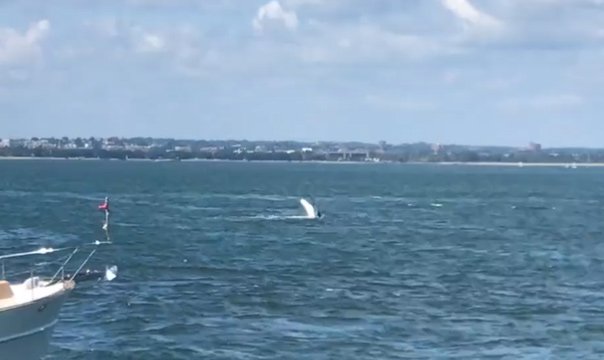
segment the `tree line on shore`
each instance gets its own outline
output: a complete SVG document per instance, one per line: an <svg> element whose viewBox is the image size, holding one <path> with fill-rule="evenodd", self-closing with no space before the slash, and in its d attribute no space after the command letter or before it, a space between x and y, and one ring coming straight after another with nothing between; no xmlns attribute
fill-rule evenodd
<svg viewBox="0 0 604 360"><path fill-rule="evenodd" d="M98 148L90 149L66 149L38 147L33 149L21 146L0 148L0 157L71 158L131 159L168 160L187 160L194 159L217 160L283 161L360 161L419 162L497 162L584 163L604 162L604 150L585 150L577 149L542 151L503 151L499 149L470 149L462 147L457 147L436 151L427 146L411 146L404 148L381 150L372 149L365 152L358 151L353 153L341 152L283 151L235 151L229 148L214 150L202 150L182 151L158 147L145 150L107 149Z"/></svg>

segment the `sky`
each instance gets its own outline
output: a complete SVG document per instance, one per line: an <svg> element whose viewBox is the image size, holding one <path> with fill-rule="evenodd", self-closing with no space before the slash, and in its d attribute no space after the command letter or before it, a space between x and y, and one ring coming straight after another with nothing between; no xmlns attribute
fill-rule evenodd
<svg viewBox="0 0 604 360"><path fill-rule="evenodd" d="M604 147L604 121L601 117L604 93L604 0L102 0L55 0L51 1L0 0L0 138L60 136L78 137L141 136L205 139L380 141L399 143L423 141L448 144L521 146L533 141L547 146L577 146Z"/></svg>

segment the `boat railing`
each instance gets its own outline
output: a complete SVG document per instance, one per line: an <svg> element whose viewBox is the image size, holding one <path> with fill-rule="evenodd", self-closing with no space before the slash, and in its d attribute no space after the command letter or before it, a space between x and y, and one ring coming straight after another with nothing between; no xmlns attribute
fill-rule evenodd
<svg viewBox="0 0 604 360"><path fill-rule="evenodd" d="M74 280L94 255L97 251L99 247L103 245L112 244L109 233L109 209L108 200L106 197L104 203L99 206L99 209L104 211L105 219L102 227L105 237L104 241L97 240L93 242L81 244L77 246L55 248L51 247L43 247L39 249L31 251L0 255L1 275L1 280L6 280L6 261L21 258L37 256L46 256L57 253L69 253L64 257L54 261L60 265L54 274L46 284L50 285L57 282L60 276L61 280L65 279L65 270L72 261L77 253L83 250L92 248L84 260L80 263L76 271L71 274L68 280ZM36 263L27 270L19 274L23 274L29 273L31 281L35 281L34 278ZM44 265L52 264L54 262L45 262ZM14 276L18 275L12 274Z"/></svg>
<svg viewBox="0 0 604 360"><path fill-rule="evenodd" d="M77 269L70 275L69 280L73 280L82 270L86 266L97 251L99 246L110 244L112 242L104 241L95 241L95 242L84 244L78 246L57 248L42 248L33 251L8 254L0 256L1 280L7 280L7 262L14 260L31 257L40 256L49 256L53 254L64 253L68 254L53 261L47 261L40 263L30 264L28 270L10 273L10 277L16 277L28 274L30 279L34 279L36 274L44 272L40 269L55 265L59 265L57 269L47 283L52 285L58 279L65 279L66 268L75 262L75 255L85 250L90 250L84 260L78 262Z"/></svg>

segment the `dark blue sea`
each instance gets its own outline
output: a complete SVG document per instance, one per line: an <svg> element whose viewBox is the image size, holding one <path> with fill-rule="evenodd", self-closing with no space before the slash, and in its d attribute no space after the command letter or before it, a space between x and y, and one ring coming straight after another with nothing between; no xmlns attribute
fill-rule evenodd
<svg viewBox="0 0 604 360"><path fill-rule="evenodd" d="M96 209L106 195L110 197L112 245L100 248L89 266L118 265L119 274L116 280L79 286L65 304L53 335L49 360L84 359L345 359L604 359L604 169L522 168L368 164L69 161L31 161L0 161L0 249L3 253L36 249L41 246L71 246L102 239L102 214ZM301 219L300 196L316 202L325 215L321 221Z"/></svg>

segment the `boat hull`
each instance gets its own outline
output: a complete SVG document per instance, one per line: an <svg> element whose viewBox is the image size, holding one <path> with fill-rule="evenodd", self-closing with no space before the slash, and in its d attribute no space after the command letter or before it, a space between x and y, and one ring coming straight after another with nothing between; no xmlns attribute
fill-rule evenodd
<svg viewBox="0 0 604 360"><path fill-rule="evenodd" d="M67 298L69 291L65 290L52 296L39 299L13 308L0 311L0 358L3 360L38 360L48 353L49 341L54 327L58 320L59 313L66 298Z"/></svg>

